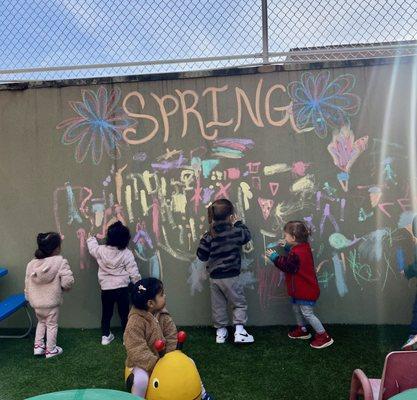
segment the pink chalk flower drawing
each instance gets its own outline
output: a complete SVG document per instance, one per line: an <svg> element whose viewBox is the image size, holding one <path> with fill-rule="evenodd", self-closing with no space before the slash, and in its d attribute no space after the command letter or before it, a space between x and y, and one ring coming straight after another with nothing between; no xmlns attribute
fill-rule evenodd
<svg viewBox="0 0 417 400"><path fill-rule="evenodd" d="M310 72L303 73L300 80L288 84L288 93L292 100L292 109L296 124L298 128L303 129L310 126L313 126L317 135L321 138L326 138L328 131L328 127L339 128L350 123L350 116L354 115L358 112L360 105L360 97L351 92L355 84L355 76L348 74L341 75L330 81L330 71L323 71L316 75Z"/></svg>
<svg viewBox="0 0 417 400"><path fill-rule="evenodd" d="M117 159L121 157L121 148L125 143L121 134L125 129L136 125L136 121L125 114L119 103L121 96L121 92L119 88L113 88L108 92L106 88L102 86L97 91L89 90L82 90L82 101L69 101L70 105L77 115L63 121L56 126L57 130L64 130L62 138L62 143L66 145L72 145L77 143L75 154L76 161L82 163L91 149L93 163L97 165L101 162L104 148L110 158Z"/></svg>
<svg viewBox="0 0 417 400"><path fill-rule="evenodd" d="M333 131L333 138L327 148L333 159L334 163L342 172L338 174L338 179L344 191L347 192L348 188L349 171L354 163L362 153L366 150L368 143L368 135L355 140L354 134L348 126L344 126L338 131Z"/></svg>

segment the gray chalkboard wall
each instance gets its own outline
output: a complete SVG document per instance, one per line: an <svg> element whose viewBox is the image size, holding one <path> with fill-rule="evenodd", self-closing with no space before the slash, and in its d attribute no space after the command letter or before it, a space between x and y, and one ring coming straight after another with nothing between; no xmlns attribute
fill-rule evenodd
<svg viewBox="0 0 417 400"><path fill-rule="evenodd" d="M100 302L96 265L86 251L85 238L89 231L102 236L106 226L116 218L123 218L132 230L132 247L143 275L162 277L167 289L169 307L178 324L203 325L210 323L210 302L204 266L194 259L200 235L206 230L206 205L215 198L230 197L253 233L253 243L244 249L243 280L248 294L250 325L291 323L292 319L282 274L262 259L265 247L281 238L284 221L303 218L314 230L312 242L317 270L322 290L318 311L325 321L343 323L407 323L415 288L401 277L400 270L413 259L414 246L410 228L416 197L416 72L412 63L402 61L385 64L303 70L230 74L226 76L136 81L70 83L55 87L47 83L17 90L9 86L0 91L0 176L1 192L0 215L0 263L9 268L10 274L0 280L0 297L22 290L26 265L34 251L38 231L57 230L64 236L63 254L70 262L76 278L75 288L66 295L61 318L62 326L98 327L100 318ZM19 325L22 321L17 315L7 325Z"/></svg>

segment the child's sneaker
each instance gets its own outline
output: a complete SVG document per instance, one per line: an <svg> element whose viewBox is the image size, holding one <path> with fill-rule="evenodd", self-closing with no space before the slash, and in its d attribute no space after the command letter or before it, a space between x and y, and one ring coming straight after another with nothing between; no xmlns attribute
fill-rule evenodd
<svg viewBox="0 0 417 400"><path fill-rule="evenodd" d="M238 331L236 331L234 337L235 335L234 342L237 343L252 343L254 342L254 338L252 335L248 334L246 330L243 328L242 330Z"/></svg>
<svg viewBox="0 0 417 400"><path fill-rule="evenodd" d="M35 345L34 348L34 355L37 356L41 356L45 355L45 346L39 345Z"/></svg>
<svg viewBox="0 0 417 400"><path fill-rule="evenodd" d="M311 338L311 334L309 333L305 327L302 327L298 326L297 328L289 332L288 335L289 338L294 339L306 340Z"/></svg>
<svg viewBox="0 0 417 400"><path fill-rule="evenodd" d="M332 345L335 341L325 332L321 333L316 333L315 337L311 343L310 344L311 347L316 349L320 349L325 348Z"/></svg>
<svg viewBox="0 0 417 400"><path fill-rule="evenodd" d="M46 358L51 358L62 354L63 353L63 349L60 347L59 346L55 346L54 350L50 351L46 350Z"/></svg>
<svg viewBox="0 0 417 400"><path fill-rule="evenodd" d="M414 350L417 346L417 335L410 335L408 339L401 349L407 351Z"/></svg>
<svg viewBox="0 0 417 400"><path fill-rule="evenodd" d="M111 333L107 336L102 336L101 344L104 345L109 345L115 338L115 336L110 332Z"/></svg>
<svg viewBox="0 0 417 400"><path fill-rule="evenodd" d="M219 344L223 344L226 342L228 335L228 333L227 328L218 328L216 332L216 343Z"/></svg>

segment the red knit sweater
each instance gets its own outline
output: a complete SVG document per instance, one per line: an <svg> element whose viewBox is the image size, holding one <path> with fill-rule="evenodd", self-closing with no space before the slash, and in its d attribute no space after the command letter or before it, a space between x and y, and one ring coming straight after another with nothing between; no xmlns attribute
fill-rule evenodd
<svg viewBox="0 0 417 400"><path fill-rule="evenodd" d="M288 294L293 298L298 300L315 301L319 298L320 290L314 266L314 262L311 248L309 243L301 243L292 247L288 255L286 256L280 256L274 260L274 265L284 272L286 281Z"/></svg>

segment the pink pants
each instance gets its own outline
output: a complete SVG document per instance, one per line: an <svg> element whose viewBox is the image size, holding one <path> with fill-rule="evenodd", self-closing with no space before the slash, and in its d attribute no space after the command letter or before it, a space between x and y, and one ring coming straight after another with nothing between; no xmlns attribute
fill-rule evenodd
<svg viewBox="0 0 417 400"><path fill-rule="evenodd" d="M35 340L35 346L45 347L45 334L46 336L46 348L48 351L52 351L55 349L58 329L59 307L53 307L55 308L35 309L36 316L38 320L36 331Z"/></svg>

